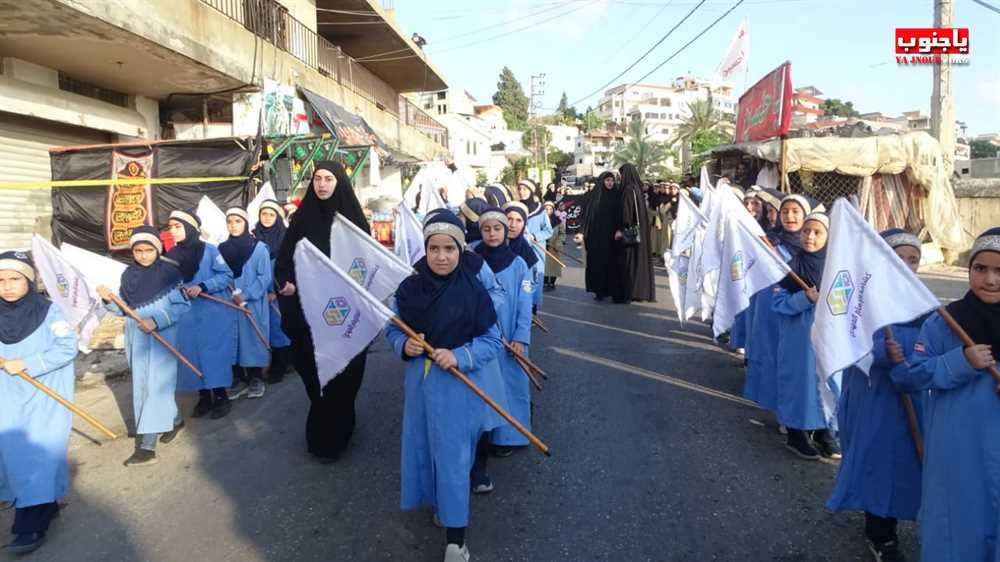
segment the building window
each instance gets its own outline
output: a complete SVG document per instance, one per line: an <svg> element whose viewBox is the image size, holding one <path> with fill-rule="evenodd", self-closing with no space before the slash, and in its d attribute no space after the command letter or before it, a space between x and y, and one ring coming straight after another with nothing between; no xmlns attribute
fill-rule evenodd
<svg viewBox="0 0 1000 562"><path fill-rule="evenodd" d="M442 100L446 99L446 92L438 92L437 94L437 98L438 100Z"/></svg>
<svg viewBox="0 0 1000 562"><path fill-rule="evenodd" d="M670 129L668 128L663 128L662 130L662 134L667 135L671 134L670 133Z"/></svg>
<svg viewBox="0 0 1000 562"><path fill-rule="evenodd" d="M58 76L59 89L65 91L85 96L118 106L123 107L129 107L129 95L120 92L100 87L90 83L74 78L59 71Z"/></svg>
<svg viewBox="0 0 1000 562"><path fill-rule="evenodd" d="M582 158L578 160L579 165L580 164L583 164L583 160Z"/></svg>

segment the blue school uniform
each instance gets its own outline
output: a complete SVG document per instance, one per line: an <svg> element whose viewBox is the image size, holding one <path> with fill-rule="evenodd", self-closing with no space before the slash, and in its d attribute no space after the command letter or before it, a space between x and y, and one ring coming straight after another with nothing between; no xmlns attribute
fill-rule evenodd
<svg viewBox="0 0 1000 562"><path fill-rule="evenodd" d="M175 397L178 363L177 358L152 336L141 331L133 319L125 318L125 352L132 373L134 418L136 426L136 434L141 435L164 433L172 430L178 415ZM134 309L140 318L153 320L156 324L156 330L170 345L177 345L179 321L189 312L191 304L179 289L175 289L153 301ZM106 309L119 316L125 315L114 302L106 304Z"/></svg>
<svg viewBox="0 0 1000 562"><path fill-rule="evenodd" d="M776 285L757 293L751 297L750 302L745 348L747 363L743 396L749 400L756 402L763 409L777 413L778 394L776 374L779 325L778 316L772 309ZM783 246L778 246L778 250L786 263L790 258L790 251Z"/></svg>
<svg viewBox="0 0 1000 562"><path fill-rule="evenodd" d="M496 311L503 337L509 342L519 342L524 344L524 355L528 357L528 348L530 341L532 297L535 291L534 285L531 281L531 271L522 258L516 257L507 268L495 274L497 283L501 287L505 305ZM504 385L508 413L528 429L531 430L531 405L530 382L523 370L512 355L505 351L499 354L497 361ZM492 431L492 444L510 446L528 445L529 441L509 424Z"/></svg>
<svg viewBox="0 0 1000 562"><path fill-rule="evenodd" d="M827 508L836 511L862 511L886 518L915 520L920 506L921 466L910 431L906 414L901 402L901 391L912 399L918 418L922 418L926 392L907 392L911 387L895 384L889 374L893 367L886 354L884 331L878 331L873 338L873 362L868 375L854 366L845 371L838 413L843 458ZM921 326L897 325L892 328L893 336L907 355L911 354Z"/></svg>
<svg viewBox="0 0 1000 562"><path fill-rule="evenodd" d="M745 348L746 342L748 317L749 308L736 315L733 325L731 329L729 346L733 351L741 348Z"/></svg>
<svg viewBox="0 0 1000 562"><path fill-rule="evenodd" d="M53 502L67 494L69 482L67 452L72 424L72 412L22 379L0 372L0 501L12 502L19 509ZM0 358L23 360L28 374L70 402L74 399L74 373L73 360L77 353L78 338L58 307L51 304L43 321L36 330L19 342L11 344L0 343Z"/></svg>
<svg viewBox="0 0 1000 562"><path fill-rule="evenodd" d="M815 306L807 297L805 291L789 292L780 287L775 287L773 296L772 309L778 320L778 342L776 352L777 415L779 423L793 429L808 430L826 429L827 425L822 407L818 384L815 355L810 339L810 335L815 313Z"/></svg>
<svg viewBox="0 0 1000 562"><path fill-rule="evenodd" d="M525 228L543 248L554 233L548 215L542 211L528 218ZM546 259L546 255L543 249L536 244L532 243L532 249L538 258L537 262L531 267L533 281L536 286L540 286L543 279ZM543 300L543 291L538 290L533 292L533 305L540 305Z"/></svg>
<svg viewBox="0 0 1000 562"><path fill-rule="evenodd" d="M199 297L192 300L190 311L183 316L178 324L178 339L179 351L203 372L204 380L200 378L184 365L179 365L177 390L182 392L229 387L232 383L232 367L235 363L237 346L237 327L235 315L226 307ZM209 294L222 300L231 301L231 296L228 290L233 281L232 272L215 246L206 242L197 273L185 287L203 284Z"/></svg>
<svg viewBox="0 0 1000 562"><path fill-rule="evenodd" d="M500 361L502 355L506 355L506 350L495 360L481 367L482 375L482 383L479 387L497 403L500 407L509 412L509 405L505 380ZM508 312L507 297L504 289L489 266L484 262L478 274L477 278L490 296L498 319L502 319ZM490 407L487 412L493 428L508 426L507 422ZM482 242L473 243L472 248Z"/></svg>
<svg viewBox="0 0 1000 562"><path fill-rule="evenodd" d="M267 246L263 243L257 242L250 257L244 265L241 276L234 281L236 288L240 290L245 301L245 306L251 313L255 321L263 334L268 334L270 329L270 316L267 296L273 284L273 271ZM266 367L269 362L269 350L264 344L244 314L237 311L230 311L235 317L238 339L236 364L242 367Z"/></svg>
<svg viewBox="0 0 1000 562"><path fill-rule="evenodd" d="M892 379L913 389L929 389L931 393L925 409L925 451L920 519L921 537L921 560L939 562L1000 562L1000 402L996 390L996 383L987 372L975 370L964 357L964 346L937 312L921 328L911 359L891 371Z"/></svg>

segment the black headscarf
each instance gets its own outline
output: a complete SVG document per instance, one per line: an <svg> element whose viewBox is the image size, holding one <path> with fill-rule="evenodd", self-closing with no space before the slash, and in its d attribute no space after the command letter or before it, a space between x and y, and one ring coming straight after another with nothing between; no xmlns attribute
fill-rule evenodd
<svg viewBox="0 0 1000 562"><path fill-rule="evenodd" d="M488 246L484 241L474 249L475 253L481 256L495 274L507 269L517 256L511 249L507 239L509 229L507 224L501 223L504 227L504 239L501 245L494 247ZM491 211L495 212L504 213L501 209L491 207L484 210L483 212Z"/></svg>
<svg viewBox="0 0 1000 562"><path fill-rule="evenodd" d="M234 279L241 277L245 263L249 260L252 255L258 241L249 233L247 221L243 220L244 226L242 233L238 236L230 235L226 241L220 243L219 248L220 253L232 271Z"/></svg>
<svg viewBox="0 0 1000 562"><path fill-rule="evenodd" d="M486 186L485 190L485 196L486 200L490 206L501 208L510 201L510 194L506 187L500 184L494 184Z"/></svg>
<svg viewBox="0 0 1000 562"><path fill-rule="evenodd" d="M614 174L609 171L605 171L597 179L594 187L588 194L587 214L584 229L584 238L598 238L597 230L604 234L609 234L621 227L622 201L622 194L621 185L615 184L610 191L604 187L605 179L609 177L614 178Z"/></svg>
<svg viewBox="0 0 1000 562"><path fill-rule="evenodd" d="M947 305L948 310L965 330L976 344L992 345L995 355L1000 348L1000 303L994 304L988 304L984 302L970 290L961 300L955 301ZM1000 238L1000 227L987 230L977 238L977 242L986 238ZM974 246L973 253L970 257L970 270L977 254L984 252L1000 253L1000 251L990 248L976 251Z"/></svg>
<svg viewBox="0 0 1000 562"><path fill-rule="evenodd" d="M185 283L191 282L198 272L205 248L205 243L200 237L200 224L195 209L184 211L196 220L197 224L192 224L188 221L175 218L170 220L177 220L183 225L185 233L185 239L177 244L164 255L179 268Z"/></svg>
<svg viewBox="0 0 1000 562"><path fill-rule="evenodd" d="M142 266L137 263L130 264L121 275L120 294L125 303L132 308L140 308L155 301L182 284L183 279L181 273L177 267L162 259L158 251L156 260L150 266ZM142 234L150 234L157 237L159 233L155 227L143 225L134 229L131 235ZM150 242L138 241L132 243L131 247Z"/></svg>
<svg viewBox="0 0 1000 562"><path fill-rule="evenodd" d="M404 280L397 289L395 295L400 317L419 333L423 333L427 342L436 348L454 349L487 332L496 323L496 315L491 298L477 277L483 262L482 257L467 251L461 251L459 263L452 272L444 276L438 276L428 267L426 255L413 266L417 273ZM450 216L438 215L433 221L448 220L455 215Z"/></svg>
<svg viewBox="0 0 1000 562"><path fill-rule="evenodd" d="M633 185L637 187L640 191L643 184L640 175L636 166L632 164L625 164L618 169L621 177L621 182L622 186L628 186Z"/></svg>
<svg viewBox="0 0 1000 562"><path fill-rule="evenodd" d="M275 222L271 227L265 227L258 217L258 222L253 231L254 236L259 240L267 245L272 260L276 257L279 250L287 229L280 213ZM279 205L277 201L269 200L265 202L272 202Z"/></svg>
<svg viewBox="0 0 1000 562"><path fill-rule="evenodd" d="M478 220L478 216L490 206L484 198L477 197L466 200L462 207L461 211L465 219L466 239L467 244L476 241L481 240L481 234ZM475 219L468 215L466 209Z"/></svg>
<svg viewBox="0 0 1000 562"><path fill-rule="evenodd" d="M527 215L522 208L511 206L504 210L505 214L512 212L516 212L521 216L525 223L520 234L515 238L508 240L508 244L513 253L523 258L530 269L538 262L538 257L525 235L527 231Z"/></svg>
<svg viewBox="0 0 1000 562"><path fill-rule="evenodd" d="M28 281L28 292L17 301L10 302L0 299L0 342L6 345L16 344L34 333L44 321L52 302L36 291L34 281L27 275ZM19 262L34 270L33 263L25 252L8 251L0 254L0 260L11 260ZM14 270L23 275L23 271Z"/></svg>
<svg viewBox="0 0 1000 562"><path fill-rule="evenodd" d="M818 289L820 286L829 242L821 249L815 252L809 252L802 249L800 240L798 253L792 259L789 264L790 269L809 285ZM782 288L794 294L803 288L788 275L781 283Z"/></svg>

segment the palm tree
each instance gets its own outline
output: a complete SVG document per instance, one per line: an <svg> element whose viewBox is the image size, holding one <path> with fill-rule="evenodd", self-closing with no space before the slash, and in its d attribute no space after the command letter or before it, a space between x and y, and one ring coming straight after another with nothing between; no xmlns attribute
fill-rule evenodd
<svg viewBox="0 0 1000 562"><path fill-rule="evenodd" d="M663 177L667 172L666 163L672 154L666 143L654 142L646 130L645 122L640 119L629 122L629 129L626 142L616 149L612 159L614 166L620 166L626 163L635 164L642 178Z"/></svg>
<svg viewBox="0 0 1000 562"><path fill-rule="evenodd" d="M689 115L684 121L676 130L676 141L688 141L699 133L714 131L721 125L722 121L721 115L711 106L707 100L698 100L688 104Z"/></svg>

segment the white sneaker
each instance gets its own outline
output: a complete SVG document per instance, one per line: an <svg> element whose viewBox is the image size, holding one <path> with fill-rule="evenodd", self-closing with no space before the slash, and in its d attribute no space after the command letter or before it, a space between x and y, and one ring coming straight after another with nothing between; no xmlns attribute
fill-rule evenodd
<svg viewBox="0 0 1000 562"><path fill-rule="evenodd" d="M460 546L453 544L448 544L445 553L444 562L470 562L470 553L467 545Z"/></svg>

